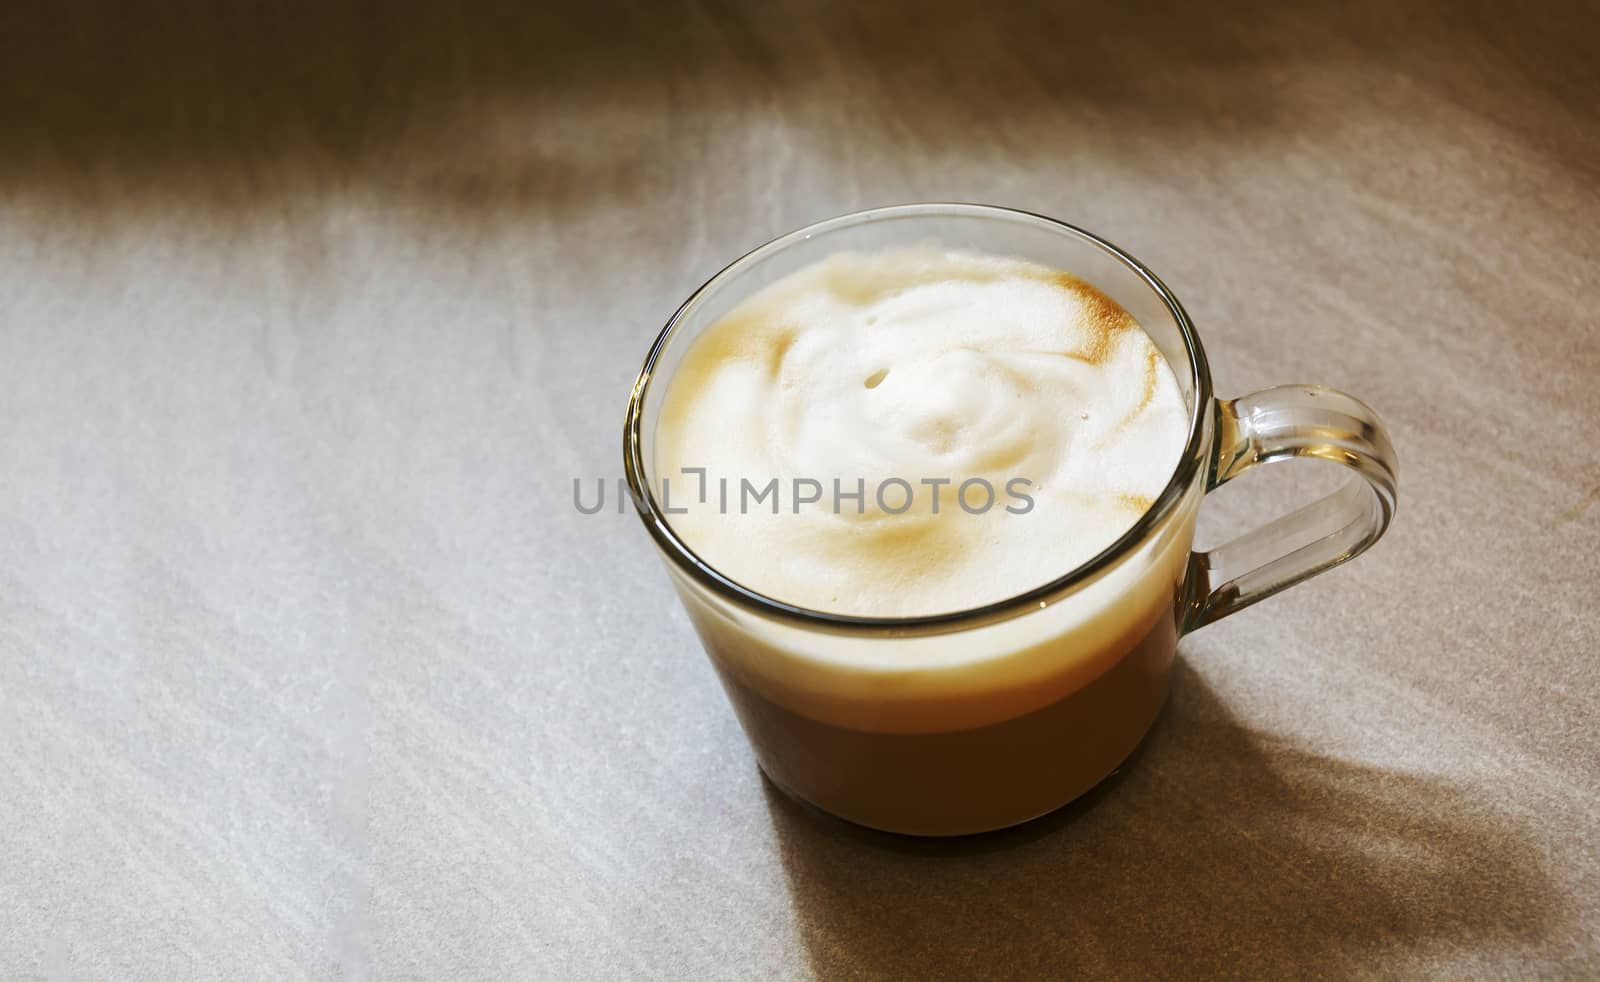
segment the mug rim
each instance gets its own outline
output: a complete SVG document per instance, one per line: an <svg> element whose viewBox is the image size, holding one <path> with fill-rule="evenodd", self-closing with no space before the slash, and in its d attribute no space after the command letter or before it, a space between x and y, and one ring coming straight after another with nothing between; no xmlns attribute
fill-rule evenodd
<svg viewBox="0 0 1600 982"><path fill-rule="evenodd" d="M965 202L929 202L883 206L855 211L816 222L774 238L738 257L700 285L674 312L654 341L631 390L624 429L624 468L635 510L660 549L696 582L735 604L803 627L839 633L913 635L961 630L1009 619L1045 607L1098 579L1160 526L1177 507L1205 462L1205 442L1213 395L1209 368L1201 342L1187 313L1171 290L1143 263L1109 241L1070 223L1021 209ZM1156 500L1123 535L1092 557L1039 587L979 606L935 614L900 617L873 617L832 613L779 600L738 583L700 557L673 530L647 479L643 451L644 404L658 361L687 315L708 292L765 258L819 234L878 220L941 215L985 219L1032 225L1075 238L1100 250L1126 267L1157 295L1174 319L1184 342L1194 398L1186 444L1169 480Z"/></svg>

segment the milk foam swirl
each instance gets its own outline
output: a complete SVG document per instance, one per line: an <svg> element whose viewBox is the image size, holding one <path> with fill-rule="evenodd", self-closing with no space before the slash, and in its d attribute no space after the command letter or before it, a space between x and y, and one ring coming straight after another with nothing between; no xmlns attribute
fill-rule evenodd
<svg viewBox="0 0 1600 982"><path fill-rule="evenodd" d="M868 492L840 508L728 510L690 498L672 526L701 557L750 589L803 606L843 613L888 616L945 612L999 600L1055 579L1110 544L1136 521L1172 475L1187 429L1186 405L1170 367L1130 315L1091 285L1038 265L987 255L922 248L871 254L838 254L752 295L695 340L669 384L657 432L657 474L671 476L703 466L712 480L810 479ZM1023 515L997 507L975 515L958 508L961 484L978 478L1002 494L1013 481L1023 480L1034 506ZM912 506L899 513L884 509L872 489L897 478L917 488Z"/></svg>

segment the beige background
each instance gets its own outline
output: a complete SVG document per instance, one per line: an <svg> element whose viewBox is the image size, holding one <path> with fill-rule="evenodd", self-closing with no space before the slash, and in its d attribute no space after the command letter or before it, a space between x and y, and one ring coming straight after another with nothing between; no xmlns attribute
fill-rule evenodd
<svg viewBox="0 0 1600 982"><path fill-rule="evenodd" d="M1291 12L1274 3L888 6L867 3L212 4L7 4L0 14L0 957L0 978L948 978L1141 975L1575 977L1600 975L1600 614L1600 121L1600 14L1593 5L1369 2ZM1403 459L1401 512L1389 537L1364 559L1186 639L1171 704L1134 766L1082 807L1013 834L938 847L873 838L821 822L766 789L635 518L574 513L570 480L618 474L621 409L646 346L675 304L730 257L788 228L864 205L927 199L979 200L1040 210L1101 232L1156 268L1195 315L1224 394L1289 380L1348 387L1387 416ZM1216 535L1292 502L1318 479L1267 472L1212 503Z"/></svg>

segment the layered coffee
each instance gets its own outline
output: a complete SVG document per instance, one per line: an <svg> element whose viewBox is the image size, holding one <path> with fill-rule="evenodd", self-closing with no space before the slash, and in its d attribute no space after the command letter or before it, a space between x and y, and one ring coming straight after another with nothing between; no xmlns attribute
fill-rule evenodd
<svg viewBox="0 0 1600 982"><path fill-rule="evenodd" d="M1091 284L1031 262L969 252L917 248L834 256L763 288L709 326L686 351L669 381L655 429L655 473L674 483L669 521L675 533L706 563L753 592L811 611L899 619L970 609L1028 592L1056 580L1119 541L1168 486L1189 433L1189 406L1169 365L1132 316ZM1084 791L1130 753L1160 707L1176 639L1174 611L1199 492L1193 489L1164 522L1085 587L1026 616L954 633L912 639L822 632L764 617L681 583L686 604L767 772L777 783L845 818L882 828L932 834L978 831L1026 820Z"/></svg>

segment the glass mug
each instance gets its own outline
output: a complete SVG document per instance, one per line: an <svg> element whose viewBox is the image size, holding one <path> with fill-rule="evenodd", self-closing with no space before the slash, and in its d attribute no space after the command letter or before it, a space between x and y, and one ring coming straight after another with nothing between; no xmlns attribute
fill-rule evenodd
<svg viewBox="0 0 1600 982"><path fill-rule="evenodd" d="M1216 399L1200 340L1177 298L1140 262L1097 236L1050 218L1002 208L967 204L918 204L867 210L812 225L763 245L716 274L678 309L654 343L631 393L624 435L625 470L634 501L767 776L784 791L843 819L890 832L929 835L976 834L1047 814L1090 789L1131 755L1163 706L1179 637L1361 553L1385 532L1396 507L1397 459L1382 424L1368 407L1346 394L1317 386L1281 386L1233 400ZM654 459L654 430L667 381L694 338L752 292L831 254L927 243L1024 259L1078 276L1110 296L1135 317L1172 366L1191 412L1186 445L1164 490L1134 526L1097 556L1027 593L971 609L905 618L856 617L805 609L744 587L705 562L675 534L663 501ZM1338 462L1355 472L1342 489L1208 552L1190 551L1202 496L1257 464L1305 456Z"/></svg>

